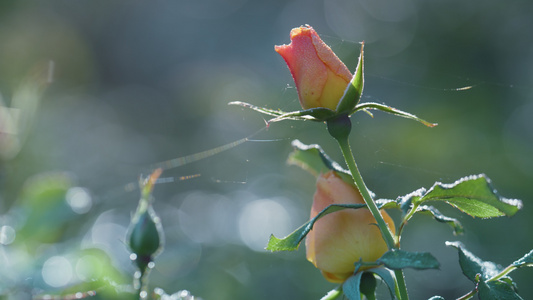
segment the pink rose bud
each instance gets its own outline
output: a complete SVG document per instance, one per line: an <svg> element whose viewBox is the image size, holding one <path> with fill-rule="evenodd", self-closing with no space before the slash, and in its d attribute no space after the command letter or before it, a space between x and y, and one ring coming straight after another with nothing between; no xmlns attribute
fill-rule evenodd
<svg viewBox="0 0 533 300"><path fill-rule="evenodd" d="M296 85L301 105L303 109L317 108L318 107L331 109L335 111L339 102L343 95L352 77L352 75L346 66L324 42L320 38L313 28L309 26L303 26L301 27L292 29L290 33L291 44L279 46L275 46L275 50L284 58L290 70Z"/></svg>
<svg viewBox="0 0 533 300"><path fill-rule="evenodd" d="M355 268L354 264L360 260L364 262L372 262L381 257L388 249L374 218L369 210L365 208L358 209L347 209L331 213L318 220L306 238L306 245L307 259L314 264L316 268L320 269L324 277L331 282L341 283L353 274ZM331 204L363 204L364 200L357 188L345 182L333 171L330 171L320 175L317 180L317 187L311 211L311 218L315 217L318 213ZM385 211L381 211L382 216L394 234L395 230L393 221Z"/></svg>

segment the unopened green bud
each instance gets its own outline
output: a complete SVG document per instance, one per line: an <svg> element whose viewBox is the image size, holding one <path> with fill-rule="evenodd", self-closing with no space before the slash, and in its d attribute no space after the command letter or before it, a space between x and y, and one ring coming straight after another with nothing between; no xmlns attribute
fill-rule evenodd
<svg viewBox="0 0 533 300"><path fill-rule="evenodd" d="M135 223L130 224L132 228L129 239L129 245L132 252L139 256L152 256L158 251L161 245L161 228L159 219L156 215L151 205L150 205L146 211L139 216Z"/></svg>
<svg viewBox="0 0 533 300"><path fill-rule="evenodd" d="M151 174L146 181L141 182L141 198L135 214L130 224L128 232L128 245L132 253L130 258L135 261L142 274L153 261L153 258L162 251L164 240L164 235L160 220L154 210L152 205L153 199L151 194L155 181L161 173L161 168Z"/></svg>

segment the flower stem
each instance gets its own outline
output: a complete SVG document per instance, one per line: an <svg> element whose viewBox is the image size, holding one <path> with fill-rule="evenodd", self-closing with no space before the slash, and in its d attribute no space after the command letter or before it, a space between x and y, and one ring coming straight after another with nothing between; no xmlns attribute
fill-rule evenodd
<svg viewBox="0 0 533 300"><path fill-rule="evenodd" d="M407 289L403 272L401 269L396 269L398 270L394 270L395 275L396 279L397 287L398 285L399 294L398 298L401 300L408 300L409 298L407 291Z"/></svg>
<svg viewBox="0 0 533 300"><path fill-rule="evenodd" d="M459 300L465 300L470 299L478 292L477 289L475 289L466 294L456 299Z"/></svg>
<svg viewBox="0 0 533 300"><path fill-rule="evenodd" d="M356 164L349 144L348 139L340 139L342 140L337 140L354 181L355 184L358 188L365 202L365 203L376 220L377 224L381 231L383 237L389 249L393 249L395 245L394 238L390 230L382 216L375 202L372 198L368 189L365 184Z"/></svg>
<svg viewBox="0 0 533 300"><path fill-rule="evenodd" d="M348 116L340 116L332 120L328 120L327 124L329 132L337 141L353 179L363 198L365 203L375 219L384 240L390 250L397 249L399 248L395 242L394 236L386 223L362 178L354 158L354 156L349 143L349 134L351 130L351 122ZM403 272L400 268L399 270L394 270L398 290L397 291L397 295L400 300L407 300L408 296Z"/></svg>

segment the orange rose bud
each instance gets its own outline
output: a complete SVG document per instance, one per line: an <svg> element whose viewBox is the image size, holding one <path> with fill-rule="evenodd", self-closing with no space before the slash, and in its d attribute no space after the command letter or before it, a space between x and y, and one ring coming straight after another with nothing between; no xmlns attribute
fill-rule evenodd
<svg viewBox="0 0 533 300"><path fill-rule="evenodd" d="M318 220L306 238L306 245L307 259L322 271L323 276L330 282L340 283L352 275L355 268L354 264L360 260L367 262L375 261L383 255L388 249L374 218L369 210L365 208L359 209L347 209L329 214ZM317 187L311 211L311 218L315 217L318 213L331 204L363 204L364 201L359 191L353 186L344 182L334 171L330 171L320 175L317 180ZM395 230L393 221L385 211L381 211L382 216L394 234Z"/></svg>
<svg viewBox="0 0 533 300"><path fill-rule="evenodd" d="M327 108L335 111L339 102L343 95L352 77L352 75L346 66L324 42L320 38L313 28L309 26L303 26L301 27L292 29L290 34L291 44L279 46L275 46L275 50L284 58L290 70L296 85L301 105L303 109L317 108L318 107Z"/></svg>

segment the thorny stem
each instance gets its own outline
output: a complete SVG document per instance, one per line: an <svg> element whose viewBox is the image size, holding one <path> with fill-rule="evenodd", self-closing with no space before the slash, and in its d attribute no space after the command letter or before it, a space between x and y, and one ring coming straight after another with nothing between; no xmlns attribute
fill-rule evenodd
<svg viewBox="0 0 533 300"><path fill-rule="evenodd" d="M397 285L399 292L398 298L401 300L408 300L409 298L407 291L407 289L403 272L403 270L399 269L395 269L397 270L394 270Z"/></svg>
<svg viewBox="0 0 533 300"><path fill-rule="evenodd" d="M382 236L390 250L395 249L399 249L399 244L395 244L395 239L379 210L368 189L359 171L352 151L349 142L349 135L351 128L351 122L348 116L341 116L336 119L327 122L329 132L337 141L353 179L363 198L365 203L375 219L377 224L380 229ZM403 272L400 268L399 270L394 270L397 286L397 295L400 300L409 300Z"/></svg>

